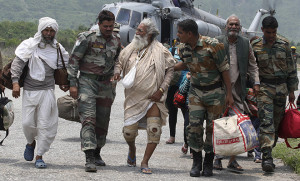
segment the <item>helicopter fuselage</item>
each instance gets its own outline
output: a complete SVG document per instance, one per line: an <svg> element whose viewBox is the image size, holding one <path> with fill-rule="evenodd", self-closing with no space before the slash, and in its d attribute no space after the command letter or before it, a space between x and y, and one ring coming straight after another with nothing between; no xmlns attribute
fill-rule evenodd
<svg viewBox="0 0 300 181"><path fill-rule="evenodd" d="M213 37L220 35L225 33L226 20L197 8L194 8L190 1L185 1L191 4L182 4L179 7L174 5L173 1L163 0L143 0L145 1L140 0L140 2L132 1L126 2L122 2L107 4L103 5L103 10L108 10L114 13L117 23L121 24L119 33L120 35L122 44L125 46L131 42L134 36L137 27L141 21L145 18L151 18L152 20L160 31L160 35L156 38L162 42L167 42L171 43L171 39L172 40L177 38L177 23L182 20L187 19L191 19L195 20L198 26L198 31L201 35ZM242 33L247 36L247 30L243 28ZM99 28L96 23L91 29Z"/></svg>

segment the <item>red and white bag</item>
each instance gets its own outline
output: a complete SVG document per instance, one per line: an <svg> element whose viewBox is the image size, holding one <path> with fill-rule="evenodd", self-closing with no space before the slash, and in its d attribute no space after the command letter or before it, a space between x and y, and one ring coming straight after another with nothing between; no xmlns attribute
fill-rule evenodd
<svg viewBox="0 0 300 181"><path fill-rule="evenodd" d="M240 113L237 109L233 107L233 109L237 115L229 117L223 117L228 113L229 108L227 108L222 118L213 121L213 143L214 153L219 155L228 156L237 155L246 152L255 148L259 146L258 136L254 127L251 122L250 118L246 115Z"/></svg>

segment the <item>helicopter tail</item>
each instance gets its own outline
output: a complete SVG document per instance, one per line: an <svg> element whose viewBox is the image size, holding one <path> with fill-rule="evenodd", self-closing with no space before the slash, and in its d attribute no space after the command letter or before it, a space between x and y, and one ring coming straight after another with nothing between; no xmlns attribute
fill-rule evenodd
<svg viewBox="0 0 300 181"><path fill-rule="evenodd" d="M255 35L260 32L257 32L261 17L266 14L268 14L272 16L274 16L276 12L275 10L277 2L277 0L264 0L263 3L263 7L266 9L259 9L256 14L256 15L253 20L249 28L246 32L250 37L255 36ZM267 9L269 10L266 10Z"/></svg>

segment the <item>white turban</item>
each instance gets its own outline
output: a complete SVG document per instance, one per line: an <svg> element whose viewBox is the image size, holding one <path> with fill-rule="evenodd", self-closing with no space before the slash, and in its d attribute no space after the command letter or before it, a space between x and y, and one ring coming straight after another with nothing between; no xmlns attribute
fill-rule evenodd
<svg viewBox="0 0 300 181"><path fill-rule="evenodd" d="M44 17L40 19L39 18L38 32L34 35L33 39L32 37L26 40L25 40L17 47L15 52L16 56L23 60L26 63L29 59L30 60L28 65L30 70L29 72L31 77L36 80L43 81L45 78L45 69L43 64L40 58L42 58L51 68L56 69L57 67L57 50L50 46L48 46L44 49L37 48L42 39L42 31L48 27L50 27L56 31L57 34L58 29L58 25L55 19L53 19L49 17ZM64 58L67 59L69 58L68 54L62 46L60 45L62 52ZM55 47L57 42L55 38L54 38L53 42L53 46Z"/></svg>
<svg viewBox="0 0 300 181"><path fill-rule="evenodd" d="M45 28L49 27L53 28L57 33L58 29L58 26L57 21L49 17L44 17L40 19L39 20L38 31L34 36L34 37L23 41L16 49L15 54L24 61L27 62L28 59L31 58L32 54L36 49L38 45L41 41L42 37L42 33L41 33Z"/></svg>

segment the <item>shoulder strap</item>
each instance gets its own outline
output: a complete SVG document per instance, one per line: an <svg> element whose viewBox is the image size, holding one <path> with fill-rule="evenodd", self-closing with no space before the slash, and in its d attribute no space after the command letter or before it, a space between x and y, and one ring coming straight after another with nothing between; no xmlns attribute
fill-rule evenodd
<svg viewBox="0 0 300 181"><path fill-rule="evenodd" d="M176 47L172 47L171 52L171 53L174 57L175 53Z"/></svg>
<svg viewBox="0 0 300 181"><path fill-rule="evenodd" d="M291 147L291 146L288 141L286 137L285 140L285 142L287 147L294 149L299 149L300 148L300 144L299 142L298 146L294 147L295 148Z"/></svg>
<svg viewBox="0 0 300 181"><path fill-rule="evenodd" d="M2 144L5 139L9 134L9 129L6 130L6 135L4 139L0 142L0 146L2 146Z"/></svg>
<svg viewBox="0 0 300 181"><path fill-rule="evenodd" d="M57 66L58 68L58 63L59 55L59 53L62 61L63 67L64 68L66 68L64 60L62 54L59 44L60 43L56 43L57 49Z"/></svg>

